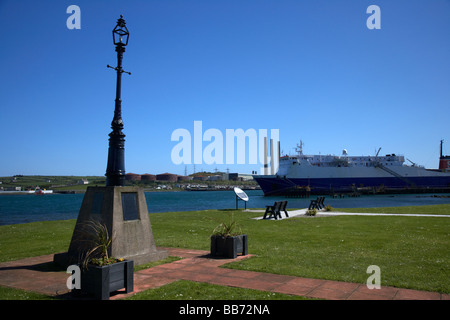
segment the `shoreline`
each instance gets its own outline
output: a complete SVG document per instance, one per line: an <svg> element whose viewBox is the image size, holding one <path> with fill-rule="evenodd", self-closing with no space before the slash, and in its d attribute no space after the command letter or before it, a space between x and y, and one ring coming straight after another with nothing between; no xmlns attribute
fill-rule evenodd
<svg viewBox="0 0 450 320"><path fill-rule="evenodd" d="M33 190L28 191L0 191L0 196L5 195L36 195L38 196L56 194L82 194L86 193L86 190L43 190L43 193L40 194ZM227 191L232 192L232 189L226 189L220 188L216 189L212 188L204 189L163 189L159 190L143 188L145 193L173 192L199 192L222 191ZM430 193L407 193L412 195L416 195L418 198L422 197L426 198L430 197L437 198L450 198L450 193L428 192ZM400 195L405 195L406 193L378 193L376 194L362 194L365 196L378 196L387 195L391 196ZM261 189L253 188L245 188L241 190L248 191L262 191ZM346 194L344 195L340 195L340 198L352 197L351 194ZM307 199L316 197L316 195L312 194L307 197L301 197ZM278 197L284 197L282 196L266 196L262 195L267 198ZM329 197L334 198L339 198L332 195L328 195ZM294 198L296 197L283 196L286 198Z"/></svg>
<svg viewBox="0 0 450 320"><path fill-rule="evenodd" d="M190 192L217 191L233 191L233 188L229 189L230 188L208 188L174 189L162 189L156 190L143 187L144 192L185 192L183 191ZM86 190L46 190L43 194L79 194L86 193ZM0 195L4 194L7 195L21 195L36 194L36 191L0 191ZM249 191L261 191L261 188L241 188L242 190Z"/></svg>
<svg viewBox="0 0 450 320"><path fill-rule="evenodd" d="M0 191L0 195L5 194L14 195L12 194L21 195L25 194L27 195L29 194L34 195L32 194L36 195L51 194L55 193L54 190L42 190L41 189L42 193L38 193L34 190L30 190L28 191Z"/></svg>

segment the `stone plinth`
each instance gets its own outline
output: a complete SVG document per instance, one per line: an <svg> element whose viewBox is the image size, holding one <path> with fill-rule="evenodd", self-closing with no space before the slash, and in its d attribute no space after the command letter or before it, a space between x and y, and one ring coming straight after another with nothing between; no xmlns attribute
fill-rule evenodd
<svg viewBox="0 0 450 320"><path fill-rule="evenodd" d="M94 220L100 221L106 225L109 233L112 237L112 243L110 249L110 255L117 258L121 258L133 260L135 265L142 264L163 259L168 256L167 251L157 249L155 243L153 235L146 202L145 195L142 188L136 187L124 187L113 186L109 187L88 187L84 197L70 245L67 253L58 254L54 256L54 261L59 264L68 265L77 263L83 255L86 250L86 241L82 241L86 238L85 230L87 221Z"/></svg>

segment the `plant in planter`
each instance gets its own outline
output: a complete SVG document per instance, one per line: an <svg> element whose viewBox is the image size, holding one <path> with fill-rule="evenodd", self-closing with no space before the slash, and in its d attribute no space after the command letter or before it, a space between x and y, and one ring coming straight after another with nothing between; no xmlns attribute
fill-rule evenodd
<svg viewBox="0 0 450 320"><path fill-rule="evenodd" d="M81 276L81 293L88 294L93 294L97 299L108 300L111 293L120 289L125 288L127 293L132 292L134 287L133 278L133 261L124 259L111 257L109 254L112 239L109 235L107 227L103 224L95 220L92 220L86 223L85 233L85 240L87 244L87 251L82 261Z"/></svg>
<svg viewBox="0 0 450 320"><path fill-rule="evenodd" d="M211 255L217 257L236 258L238 253L242 253L242 255L248 255L248 237L246 234L242 234L241 230L234 219L234 214L232 214L231 218L229 223L223 222L218 225L213 231L213 233L210 238L211 242Z"/></svg>
<svg viewBox="0 0 450 320"><path fill-rule="evenodd" d="M307 216L316 216L317 212L317 209L308 209L305 214Z"/></svg>

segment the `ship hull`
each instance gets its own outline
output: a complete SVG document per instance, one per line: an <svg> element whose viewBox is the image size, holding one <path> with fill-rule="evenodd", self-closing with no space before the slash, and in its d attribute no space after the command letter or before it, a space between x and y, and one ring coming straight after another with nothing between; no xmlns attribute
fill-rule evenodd
<svg viewBox="0 0 450 320"><path fill-rule="evenodd" d="M277 195L304 194L330 194L356 192L367 193L401 193L436 192L450 192L450 175L444 175L442 176L428 176L410 177L403 179L394 176L362 177L352 177L304 178L292 178L276 176L255 176L254 178L260 186L266 196Z"/></svg>

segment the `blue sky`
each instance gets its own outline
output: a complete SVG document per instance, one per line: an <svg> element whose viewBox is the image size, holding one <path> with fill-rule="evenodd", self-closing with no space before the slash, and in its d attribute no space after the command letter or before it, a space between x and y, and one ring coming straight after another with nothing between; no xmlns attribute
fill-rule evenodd
<svg viewBox="0 0 450 320"><path fill-rule="evenodd" d="M429 168L438 167L439 141L445 139L444 151L450 154L450 132L448 124L450 117L450 0L444 0L328 0L235 0L59 1L35 1L12 0L0 2L0 25L3 46L0 56L0 121L3 135L0 159L0 177L16 174L69 175L104 175L106 169L108 138L114 107L116 77L114 71L106 68L106 64L117 65L111 32L119 15L123 14L131 35L122 66L133 74L122 77L122 111L125 137L126 172L159 174L165 172L184 174L185 164L173 165L171 152L177 142L171 141L171 133L180 128L194 132L194 121L202 121L203 131L213 128L225 133L226 129L278 129L283 153L290 153L301 138L304 143L304 153L339 154L345 147L350 155L371 155L381 146L381 154L397 153ZM196 171L218 169L246 173L260 169L262 165L196 164ZM377 4L381 11L381 29L369 30L366 25L368 5ZM81 8L81 29L68 29L66 8L73 3ZM193 165L187 165L188 174L194 171Z"/></svg>

